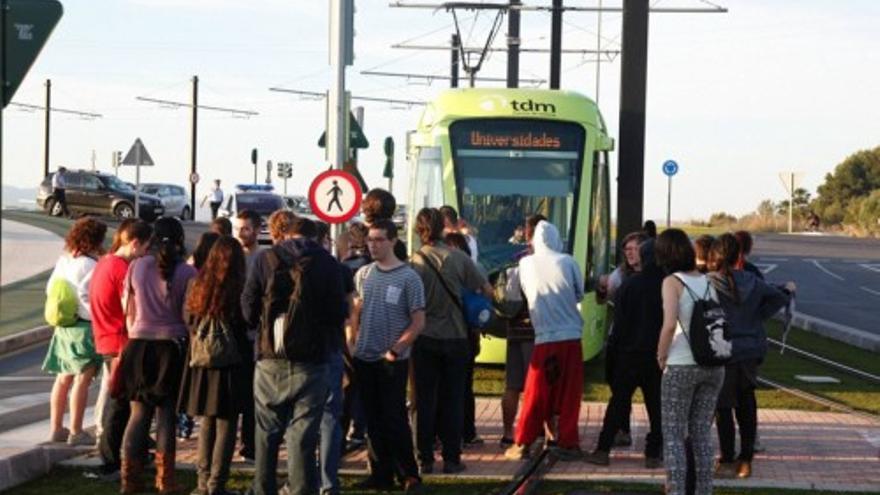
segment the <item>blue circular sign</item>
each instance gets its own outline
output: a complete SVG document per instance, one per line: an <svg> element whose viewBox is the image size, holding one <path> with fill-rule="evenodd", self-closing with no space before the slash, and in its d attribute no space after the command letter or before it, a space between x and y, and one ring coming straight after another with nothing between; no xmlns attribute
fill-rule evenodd
<svg viewBox="0 0 880 495"><path fill-rule="evenodd" d="M679 168L678 163L673 160L668 160L663 163L662 169L665 175L669 176L673 176L678 173Z"/></svg>

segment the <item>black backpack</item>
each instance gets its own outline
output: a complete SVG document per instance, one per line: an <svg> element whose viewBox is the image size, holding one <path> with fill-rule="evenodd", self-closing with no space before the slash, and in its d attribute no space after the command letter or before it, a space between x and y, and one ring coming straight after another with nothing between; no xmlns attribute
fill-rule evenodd
<svg viewBox="0 0 880 495"><path fill-rule="evenodd" d="M683 332L690 346L694 359L698 365L715 367L724 365L732 358L732 343L730 339L729 327L724 310L721 305L710 297L710 288L708 284L704 294L701 298L689 287L681 277L676 274L676 278L683 284L693 302L693 308L689 328Z"/></svg>
<svg viewBox="0 0 880 495"><path fill-rule="evenodd" d="M291 262L286 255L280 255L274 246L267 254L270 272L264 292L259 345L261 355L298 362L320 360L327 352L327 337L315 317L316 306L311 300L313 293L309 286L309 273L314 262L313 256L300 256Z"/></svg>

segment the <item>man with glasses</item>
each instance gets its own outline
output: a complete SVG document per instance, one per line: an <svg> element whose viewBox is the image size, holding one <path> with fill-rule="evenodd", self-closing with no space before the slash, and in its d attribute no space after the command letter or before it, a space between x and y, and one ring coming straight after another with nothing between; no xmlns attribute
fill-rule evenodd
<svg viewBox="0 0 880 495"><path fill-rule="evenodd" d="M413 451L412 436L406 409L406 390L411 346L425 324L425 298L423 285L419 276L409 265L399 260L394 253L394 245L397 240L397 228L389 219L376 220L370 227L367 239L368 248L374 261L357 271L355 282L356 294L352 324L356 339L354 354L354 364L367 421L370 476L357 487L361 489L389 490L393 487L395 470L400 469L406 493L414 493L422 488Z"/></svg>

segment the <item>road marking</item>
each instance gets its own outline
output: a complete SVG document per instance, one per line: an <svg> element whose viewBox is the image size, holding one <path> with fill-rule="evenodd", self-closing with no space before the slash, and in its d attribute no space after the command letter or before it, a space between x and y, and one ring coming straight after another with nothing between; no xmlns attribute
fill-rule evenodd
<svg viewBox="0 0 880 495"><path fill-rule="evenodd" d="M844 278L830 271L824 267L820 264L819 260L808 260L810 261L819 269L827 274L832 277L837 279L841 281L842 281L846 280Z"/></svg>
<svg viewBox="0 0 880 495"><path fill-rule="evenodd" d="M871 289L867 287L861 286L860 288L865 291L877 296L880 296L880 291L878 291Z"/></svg>
<svg viewBox="0 0 880 495"><path fill-rule="evenodd" d="M859 265L867 270L876 272L880 273L880 263L862 263Z"/></svg>
<svg viewBox="0 0 880 495"><path fill-rule="evenodd" d="M756 265L764 275L766 275L773 271L778 266L777 264L763 263L755 263L755 267Z"/></svg>
<svg viewBox="0 0 880 495"><path fill-rule="evenodd" d="M762 257L758 259L760 260L758 261L765 262L776 262L776 263L789 261L789 259L787 258L776 258L766 257Z"/></svg>
<svg viewBox="0 0 880 495"><path fill-rule="evenodd" d="M26 409L37 405L44 404L48 407L48 405L50 398L50 393L46 392L38 393L10 397L0 400L0 415L11 413Z"/></svg>
<svg viewBox="0 0 880 495"><path fill-rule="evenodd" d="M0 377L0 383L15 382L22 382L45 381L53 381L56 379L55 376L49 376L43 375L41 376L12 376Z"/></svg>

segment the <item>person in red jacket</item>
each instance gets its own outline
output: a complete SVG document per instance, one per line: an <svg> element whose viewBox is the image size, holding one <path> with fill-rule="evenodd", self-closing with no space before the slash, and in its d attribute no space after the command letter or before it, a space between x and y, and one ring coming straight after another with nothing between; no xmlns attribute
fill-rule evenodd
<svg viewBox="0 0 880 495"><path fill-rule="evenodd" d="M117 229L110 252L97 262L90 286L90 307L93 319L92 327L96 350L104 359L102 384L95 409L98 441L98 447L103 463L100 472L105 475L113 475L120 468L120 446L130 412L129 402L125 399L119 400L111 394L112 378L123 349L128 340L125 319L125 309L122 304L124 282L130 261L143 255L149 246L152 228L143 220L127 219Z"/></svg>

